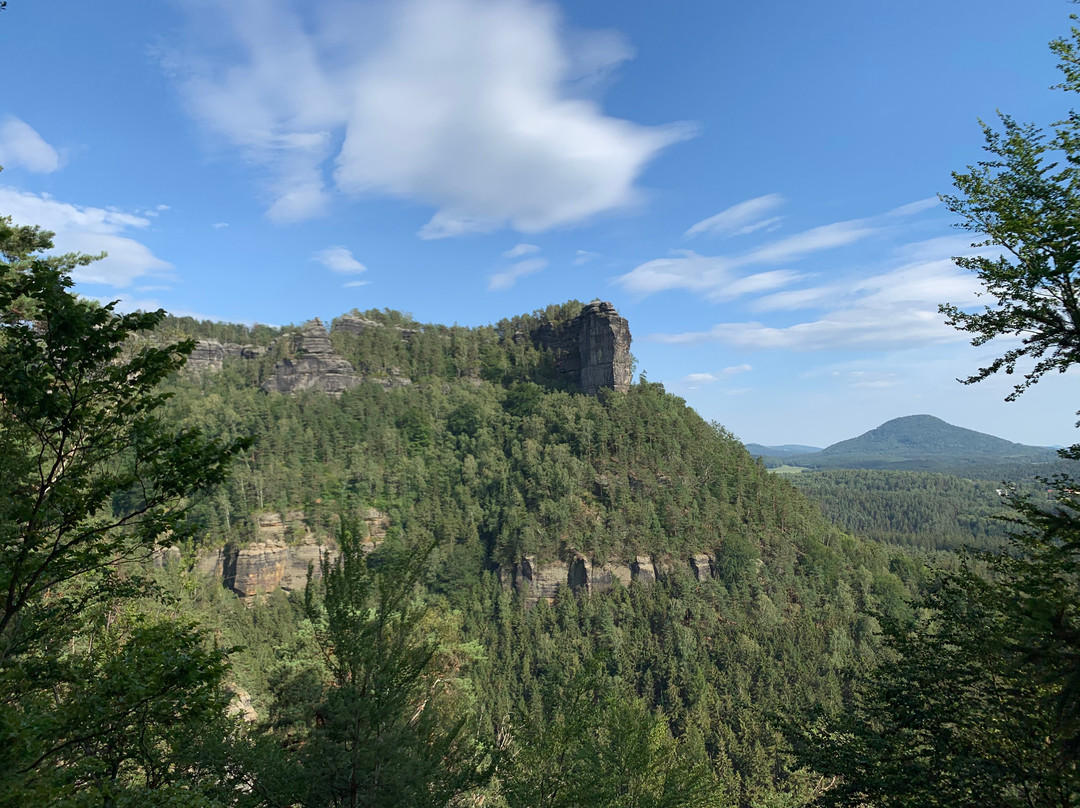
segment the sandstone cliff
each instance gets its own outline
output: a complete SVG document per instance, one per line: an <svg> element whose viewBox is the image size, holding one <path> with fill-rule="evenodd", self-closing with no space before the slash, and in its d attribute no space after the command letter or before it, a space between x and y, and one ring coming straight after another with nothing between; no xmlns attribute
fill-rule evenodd
<svg viewBox="0 0 1080 808"><path fill-rule="evenodd" d="M321 561L324 556L332 563L339 555L337 545L330 541L322 541L303 525L303 512L292 511L284 515L272 512L254 515L255 541L242 545L231 545L197 559L196 569L215 578L242 597L268 594L276 590L299 591L306 585L309 564L316 578L321 575ZM385 537L389 526L388 515L374 508L367 508L361 516L368 538L364 545L365 552L373 552Z"/></svg>
<svg viewBox="0 0 1080 808"><path fill-rule="evenodd" d="M560 588L565 587L573 591L587 594L602 591L615 585L616 580L625 587L631 584L648 585L677 573L690 575L699 581L705 581L713 577L714 556L702 553L683 559L665 557L654 559L647 556L638 556L630 563L610 562L598 565L582 555L577 555L570 561L538 562L535 556L526 556L511 569L501 571L500 577L505 587L512 585L522 598L526 608L530 608L542 599L552 603Z"/></svg>
<svg viewBox="0 0 1080 808"><path fill-rule="evenodd" d="M291 393L306 390L318 390L333 395L339 395L344 391L356 386L360 381L351 363L334 352L328 333L320 320L316 317L291 336L294 358L285 358L276 363L272 376L263 383L262 388L268 392Z"/></svg>
<svg viewBox="0 0 1080 808"><path fill-rule="evenodd" d="M223 343L216 340L199 340L187 361L186 368L194 372L220 371L226 358L254 359L266 353L266 348L253 345L242 345L234 343Z"/></svg>
<svg viewBox="0 0 1080 808"><path fill-rule="evenodd" d="M626 319L620 316L610 302L593 302L584 307L576 317L566 323L547 323L535 333L534 340L539 346L551 351L555 355L556 369L560 376L587 395L596 395L602 387L622 392L629 390L632 377L630 350L631 336Z"/></svg>

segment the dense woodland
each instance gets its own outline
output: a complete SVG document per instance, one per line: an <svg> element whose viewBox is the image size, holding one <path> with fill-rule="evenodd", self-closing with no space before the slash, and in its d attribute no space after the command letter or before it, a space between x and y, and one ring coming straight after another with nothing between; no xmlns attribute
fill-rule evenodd
<svg viewBox="0 0 1080 808"><path fill-rule="evenodd" d="M395 367L415 383L388 390L371 381L334 398L315 392L292 396L266 394L256 386L276 358L229 360L223 372L178 376L170 405L184 419L225 440L252 433L261 436L236 464L230 481L194 510L204 528L192 537L189 555L217 542L243 539L253 511L302 509L314 529L332 537L342 521L373 505L391 514L391 540L413 548L431 546L426 590L434 608L453 616L461 640L480 650L469 671L471 694L483 712L480 730L491 740L518 721L536 722L542 735L548 723L565 721L565 693L581 676L604 677L605 687L653 712L707 764L723 802L745 804L809 786L783 763L780 731L771 718L798 704L824 703L841 710L853 676L875 661L880 649L873 609L902 616L925 571L902 554L853 539L830 525L785 479L769 474L723 427L707 423L659 385L642 380L624 395L608 391L595 398L551 388L550 358L515 336L545 318L570 317L580 306L573 304L478 330L420 326L393 312L363 313L386 324L336 347L357 366L378 372ZM684 568L660 583L583 596L565 590L553 603L526 610L497 574L527 555L556 559L581 552L599 561L631 559L638 553L681 560L698 552L716 553L719 578L701 584ZM241 613L224 636L246 646L242 664L252 677L242 683L262 706L273 702L270 671L279 663L263 638L252 642ZM162 330L225 336L213 326L172 321ZM274 607L285 642L292 613L283 601ZM221 593L204 590L207 617L220 612ZM392 326L406 325L417 334L403 340ZM229 333L240 342L253 342L254 334Z"/></svg>

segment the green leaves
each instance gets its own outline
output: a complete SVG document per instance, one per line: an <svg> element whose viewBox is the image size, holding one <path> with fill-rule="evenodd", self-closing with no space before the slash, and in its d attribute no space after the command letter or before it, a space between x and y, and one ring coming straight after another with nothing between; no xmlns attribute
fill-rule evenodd
<svg viewBox="0 0 1080 808"><path fill-rule="evenodd" d="M962 218L958 227L986 237L972 247L999 247L1001 252L954 258L958 266L974 271L992 303L973 313L947 303L939 307L950 325L973 334L972 344L977 346L999 337L1018 337L1020 347L1012 347L963 382L972 384L1003 370L1011 376L1025 359L1035 362L1006 399L1012 400L1050 371L1062 372L1080 358L1080 303L1077 299L1080 270L1080 118L1071 112L1067 120L1055 124L1050 140L1038 126L1021 124L1001 113L1001 132L982 124L986 151L993 157L952 175L959 194L941 196L947 207ZM1073 28L1072 41L1059 40L1051 45L1061 58L1066 90L1080 90L1074 50L1080 33ZM1055 159L1065 157L1064 168Z"/></svg>
<svg viewBox="0 0 1080 808"><path fill-rule="evenodd" d="M160 344L148 335L165 312L125 314L73 295L70 271L94 259L80 255L43 256L52 234L0 218L0 495L0 736L0 804L28 805L58 801L124 804L128 788L140 790L144 805L159 801L147 792L160 792L161 804L191 804L191 798L167 791L182 781L201 790L222 781L220 775L195 784L186 780L199 764L191 755L210 726L218 739L228 734L221 683L226 671L226 651L207 648L206 639L192 626L168 620L147 621L133 605L154 591L127 561L147 557L162 535L182 533L189 497L222 481L229 462L247 441L212 442L194 430L177 430L160 418L166 398L157 388L183 365L194 343Z"/></svg>

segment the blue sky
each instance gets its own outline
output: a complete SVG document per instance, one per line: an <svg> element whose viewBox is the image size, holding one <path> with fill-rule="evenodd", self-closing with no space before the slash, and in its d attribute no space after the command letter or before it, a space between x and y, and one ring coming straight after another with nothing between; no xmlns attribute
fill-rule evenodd
<svg viewBox="0 0 1080 808"><path fill-rule="evenodd" d="M0 166L0 213L56 230L58 248L110 254L78 275L78 290L88 296L212 319L283 324L375 307L410 311L419 321L479 325L572 298L611 300L630 322L639 369L748 442L828 445L901 415L924 413L1025 443L1073 443L1080 387L1074 374L1047 379L1014 404L1004 404L1008 379L966 387L955 382L993 355L943 324L937 303L974 304L975 282L948 260L970 248L935 195L950 192L950 172L980 159L979 120L1001 111L1044 125L1064 116L1071 98L1050 88L1059 78L1046 42L1067 31L1072 6L1059 0L911 0L907 3L699 2L482 0L109 2L12 0L0 17Z"/></svg>

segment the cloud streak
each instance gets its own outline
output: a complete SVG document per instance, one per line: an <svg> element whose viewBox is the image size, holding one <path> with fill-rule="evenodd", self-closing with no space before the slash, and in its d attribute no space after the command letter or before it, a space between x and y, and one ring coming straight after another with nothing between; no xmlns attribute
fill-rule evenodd
<svg viewBox="0 0 1080 808"><path fill-rule="evenodd" d="M960 305L969 305L977 300L978 284L970 274L957 268L949 258L907 265L870 277L805 289L775 293L756 300L752 307L762 312L825 307L826 311L818 318L788 325L768 325L758 321L720 323L705 331L655 335L652 339L666 344L687 345L717 342L740 349L779 349L800 351L847 350L891 350L961 341L968 338L946 325L936 306L943 300L951 300Z"/></svg>
<svg viewBox="0 0 1080 808"><path fill-rule="evenodd" d="M808 276L793 270L779 270L741 276L736 271L748 267L795 262L813 254L854 244L896 226L896 220L917 214L933 206L936 200L921 200L873 217L847 220L814 227L795 234L779 238L744 252L717 256L705 256L689 250L677 250L669 257L651 260L616 278L615 282L629 292L642 297L669 290L680 289L700 294L715 302L789 285ZM691 227L687 236L725 228L750 226L783 200L777 194L744 202Z"/></svg>
<svg viewBox="0 0 1080 808"><path fill-rule="evenodd" d="M685 232L684 237L691 238L701 235L721 236L728 237L747 234L760 230L775 227L780 223L781 217L767 216L785 201L779 194L769 194L736 204L713 216L694 224Z"/></svg>
<svg viewBox="0 0 1080 808"><path fill-rule="evenodd" d="M354 258L350 250L342 246L333 246L313 253L311 260L316 261L334 272L348 274L359 274L367 271L367 267Z"/></svg>
<svg viewBox="0 0 1080 808"><path fill-rule="evenodd" d="M492 274L489 278L488 291L504 291L513 287L520 278L539 272L546 268L549 263L547 259L538 257L523 260L516 263L508 269Z"/></svg>

